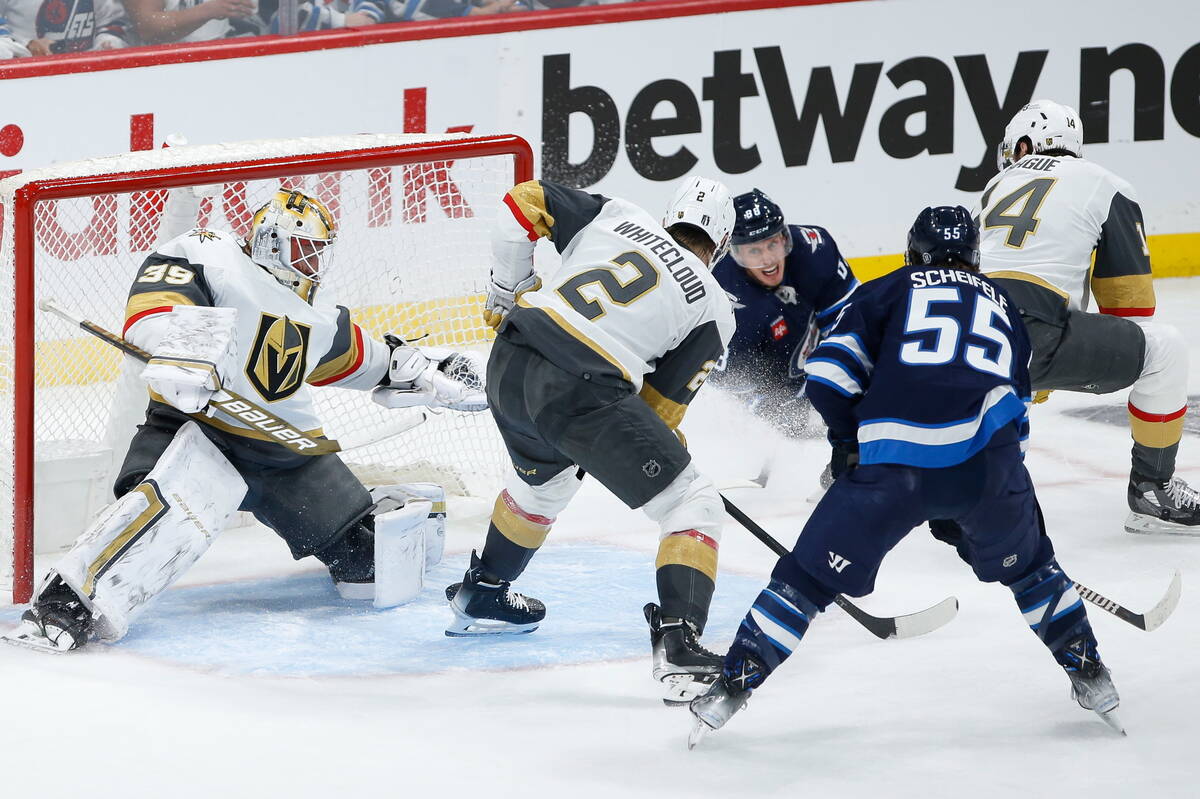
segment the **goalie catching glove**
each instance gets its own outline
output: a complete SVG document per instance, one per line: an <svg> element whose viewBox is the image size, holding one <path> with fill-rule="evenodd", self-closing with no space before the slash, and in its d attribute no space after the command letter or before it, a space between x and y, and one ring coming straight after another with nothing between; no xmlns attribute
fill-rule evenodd
<svg viewBox="0 0 1200 799"><path fill-rule="evenodd" d="M469 357L461 353L419 349L405 345L403 341L393 336L386 336L386 341L393 347L388 376L388 383L373 390L372 398L376 403L388 408L404 408L417 406L442 407L465 412L486 411L488 404L479 370Z"/></svg>
<svg viewBox="0 0 1200 799"><path fill-rule="evenodd" d="M164 315L165 330L157 345L150 348L153 354L140 375L164 402L185 413L197 413L205 408L214 394L221 390L222 376L229 373L230 368L237 368L234 334L237 320L237 309L224 307L181 306Z"/></svg>

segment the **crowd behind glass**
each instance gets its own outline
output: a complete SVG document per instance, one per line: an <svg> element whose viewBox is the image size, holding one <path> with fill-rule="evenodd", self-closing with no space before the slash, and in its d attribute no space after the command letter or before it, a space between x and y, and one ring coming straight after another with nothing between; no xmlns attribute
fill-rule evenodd
<svg viewBox="0 0 1200 799"><path fill-rule="evenodd" d="M390 23L626 2L634 0L0 0L0 59L103 50L179 42L195 42L270 34L283 34Z"/></svg>

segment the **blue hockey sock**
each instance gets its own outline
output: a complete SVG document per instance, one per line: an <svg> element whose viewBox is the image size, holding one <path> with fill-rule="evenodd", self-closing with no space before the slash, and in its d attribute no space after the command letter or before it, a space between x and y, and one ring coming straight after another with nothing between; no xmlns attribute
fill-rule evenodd
<svg viewBox="0 0 1200 799"><path fill-rule="evenodd" d="M767 587L759 594L738 629L734 642L726 656L723 672L726 678L739 688L755 688L790 655L805 634L811 620L819 611L818 607L789 585L772 579Z"/></svg>
<svg viewBox="0 0 1200 799"><path fill-rule="evenodd" d="M1031 628L1049 649L1055 658L1064 668L1074 669L1090 661L1097 661L1096 640L1092 632L1083 602L1073 587L1073 583L1062 571L1056 560L1052 560L1010 586L1018 606Z"/></svg>

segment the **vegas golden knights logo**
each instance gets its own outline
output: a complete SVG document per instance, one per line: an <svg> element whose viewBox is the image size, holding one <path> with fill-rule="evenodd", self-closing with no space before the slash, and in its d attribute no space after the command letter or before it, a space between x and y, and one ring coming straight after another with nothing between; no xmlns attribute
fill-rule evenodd
<svg viewBox="0 0 1200 799"><path fill-rule="evenodd" d="M251 383L263 398L271 402L279 401L291 396L303 385L311 327L291 320L285 316L277 317L263 312L246 366L246 373Z"/></svg>

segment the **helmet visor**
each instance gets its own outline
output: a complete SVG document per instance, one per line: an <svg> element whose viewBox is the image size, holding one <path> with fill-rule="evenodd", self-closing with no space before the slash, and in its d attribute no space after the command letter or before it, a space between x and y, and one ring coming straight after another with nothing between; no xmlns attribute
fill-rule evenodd
<svg viewBox="0 0 1200 799"><path fill-rule="evenodd" d="M290 238L290 265L295 271L314 282L320 282L323 273L328 270L332 254L332 240L313 239L293 234Z"/></svg>
<svg viewBox="0 0 1200 799"><path fill-rule="evenodd" d="M792 246L790 231L785 227L783 231L769 237L748 243L732 245L731 252L736 263L740 266L747 269L767 269L780 265L785 257L790 253Z"/></svg>

